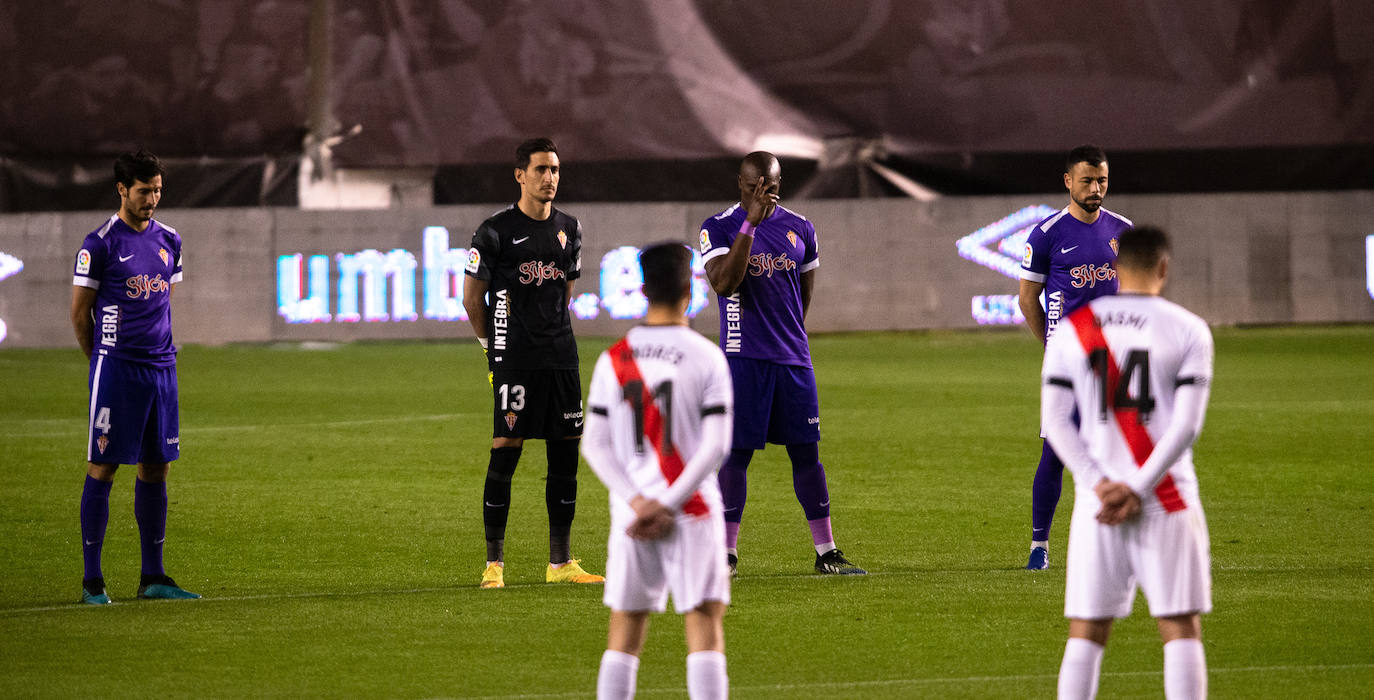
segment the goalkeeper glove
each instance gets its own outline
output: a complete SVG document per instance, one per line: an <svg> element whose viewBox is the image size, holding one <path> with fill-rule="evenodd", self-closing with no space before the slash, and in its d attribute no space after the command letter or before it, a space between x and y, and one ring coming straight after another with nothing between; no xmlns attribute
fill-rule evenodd
<svg viewBox="0 0 1374 700"><path fill-rule="evenodd" d="M490 363L488 351L488 342L486 338L479 338L479 344L481 345L484 356L484 360L486 360L489 368L488 377L489 386L494 386L493 373L490 369Z"/></svg>

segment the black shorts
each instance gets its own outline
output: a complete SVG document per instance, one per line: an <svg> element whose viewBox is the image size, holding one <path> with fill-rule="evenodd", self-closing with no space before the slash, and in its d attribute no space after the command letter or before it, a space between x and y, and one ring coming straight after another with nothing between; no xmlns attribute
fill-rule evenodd
<svg viewBox="0 0 1374 700"><path fill-rule="evenodd" d="M496 368L493 372L494 423L493 436L499 438L541 439L552 440L581 436L583 423L580 374L576 369L539 369L529 370Z"/></svg>

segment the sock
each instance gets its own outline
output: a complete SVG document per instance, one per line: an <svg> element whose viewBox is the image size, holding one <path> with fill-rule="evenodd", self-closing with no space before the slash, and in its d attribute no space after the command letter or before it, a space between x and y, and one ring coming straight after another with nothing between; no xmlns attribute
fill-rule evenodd
<svg viewBox="0 0 1374 700"><path fill-rule="evenodd" d="M83 488L79 514L83 547L84 579L102 579L101 557L104 539L109 519L109 498L113 483L101 481L88 475Z"/></svg>
<svg viewBox="0 0 1374 700"><path fill-rule="evenodd" d="M791 462L794 491L808 521L830 517L830 500L825 473L818 454L818 443L804 443L806 444L787 445L786 449Z"/></svg>
<svg viewBox="0 0 1374 700"><path fill-rule="evenodd" d="M546 453L548 464L548 474L546 482L546 502L549 518L550 563L561 564L571 560L570 543L570 532L575 513L579 439L551 440L546 442Z"/></svg>
<svg viewBox="0 0 1374 700"><path fill-rule="evenodd" d="M1062 489L1063 464L1046 441L1042 447L1042 453L1033 482L1032 499L1032 541L1048 541L1052 522Z"/></svg>
<svg viewBox="0 0 1374 700"><path fill-rule="evenodd" d="M1164 645L1164 676L1165 696L1170 700L1189 700L1207 697L1207 674L1204 648L1200 639L1183 638L1170 641Z"/></svg>
<svg viewBox="0 0 1374 700"><path fill-rule="evenodd" d="M738 525L741 521L747 494L747 468L754 454L753 450L736 449L731 451L719 470L717 478L722 493L724 516L727 526L727 547L733 547L735 543L728 535L730 524L734 522L737 536Z"/></svg>
<svg viewBox="0 0 1374 700"><path fill-rule="evenodd" d="M1043 548L1048 551L1049 542L1047 540L1043 541L1036 540L1032 540L1031 544L1031 548L1033 549L1038 547Z"/></svg>
<svg viewBox="0 0 1374 700"><path fill-rule="evenodd" d="M726 671L726 659L724 653L717 651L699 651L687 655L687 675L688 695L691 700L722 700L728 697L728 677Z"/></svg>
<svg viewBox="0 0 1374 700"><path fill-rule="evenodd" d="M738 555L737 547L741 523L737 521L733 522L727 520L725 523L727 553Z"/></svg>
<svg viewBox="0 0 1374 700"><path fill-rule="evenodd" d="M828 517L823 519L809 520L808 523L812 535L814 547L818 555L822 555L836 548L831 531L830 520Z"/></svg>
<svg viewBox="0 0 1374 700"><path fill-rule="evenodd" d="M635 693L637 672L639 661L638 657L622 652L607 649L603 654L597 681L597 700L628 700L633 698Z"/></svg>
<svg viewBox="0 0 1374 700"><path fill-rule="evenodd" d="M492 448L484 489L483 517L488 561L503 561L504 535L510 506L511 480L519 460L522 447Z"/></svg>
<svg viewBox="0 0 1374 700"><path fill-rule="evenodd" d="M1066 645L1058 679L1058 696L1059 700L1090 699L1096 696L1104 647L1090 640L1070 636Z"/></svg>
<svg viewBox="0 0 1374 700"><path fill-rule="evenodd" d="M164 576L163 559L163 544L165 539L168 499L166 482L146 482L136 477L134 487L134 503L135 519L139 528L142 558L141 572L143 576Z"/></svg>

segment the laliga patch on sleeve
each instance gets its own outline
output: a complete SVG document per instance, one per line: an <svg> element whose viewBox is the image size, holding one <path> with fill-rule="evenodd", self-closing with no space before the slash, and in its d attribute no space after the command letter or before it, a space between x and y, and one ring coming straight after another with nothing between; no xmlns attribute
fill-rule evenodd
<svg viewBox="0 0 1374 700"><path fill-rule="evenodd" d="M469 250L466 266L466 271L469 273L476 274L479 270L481 259L480 252L474 248Z"/></svg>
<svg viewBox="0 0 1374 700"><path fill-rule="evenodd" d="M1026 268L1030 268L1033 258L1033 246L1028 242L1025 247L1025 252L1023 258L1022 266Z"/></svg>
<svg viewBox="0 0 1374 700"><path fill-rule="evenodd" d="M709 251L711 247L708 231L703 228L700 232L700 249L703 254Z"/></svg>
<svg viewBox="0 0 1374 700"><path fill-rule="evenodd" d="M91 255L87 249L81 249L77 255L76 268L75 270L76 274L87 275L90 271Z"/></svg>

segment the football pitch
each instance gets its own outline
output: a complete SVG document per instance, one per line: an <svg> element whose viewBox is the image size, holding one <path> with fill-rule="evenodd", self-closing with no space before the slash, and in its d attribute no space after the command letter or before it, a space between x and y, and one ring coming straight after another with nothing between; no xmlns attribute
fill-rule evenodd
<svg viewBox="0 0 1374 700"><path fill-rule="evenodd" d="M599 587L543 584L547 548L541 441L528 443L515 478L504 591L477 589L484 559L480 499L490 440L490 397L479 348L466 340L453 343L366 343L311 349L294 346L188 347L180 356L182 458L171 470L167 567L181 585L206 596L198 602L137 601L138 535L132 512L133 468L122 468L113 490L103 572L116 605L98 609L77 604L82 571L77 513L84 468L86 365L78 350L2 350L0 363L0 697L250 697L591 698L607 625ZM771 447L754 458L726 639L732 693L739 698L1052 697L1065 637L1062 566L1073 496L1067 473L1046 572L1025 572L1031 480L1038 455L1038 347L1025 331L829 334L812 338L823 412L821 455L829 476L836 541L870 577L821 577L810 572L814 555L782 448ZM1215 611L1202 620L1213 697L1353 697L1374 692L1374 326L1216 329L1217 359L1210 413L1195 455L1212 542ZM1160 697L1162 650L1140 598L1132 617L1117 623L1103 666L1101 697ZM672 614L655 617L639 673L639 697L686 697L682 622ZM572 547L589 571L605 570L606 492L584 464ZM581 340L584 385L605 338Z"/></svg>

